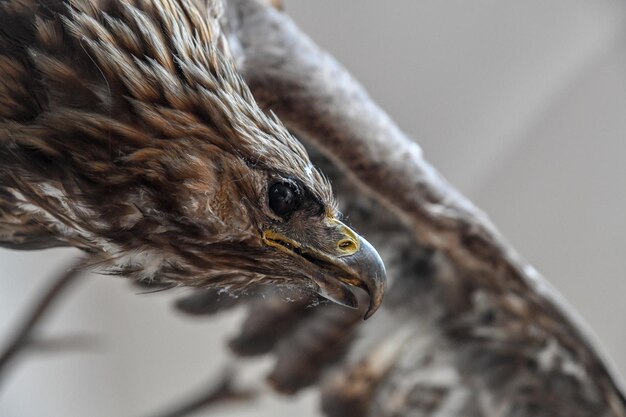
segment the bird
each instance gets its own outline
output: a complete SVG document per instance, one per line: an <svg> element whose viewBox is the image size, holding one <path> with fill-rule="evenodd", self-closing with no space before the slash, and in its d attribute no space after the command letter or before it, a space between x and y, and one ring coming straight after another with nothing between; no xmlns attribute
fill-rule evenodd
<svg viewBox="0 0 626 417"><path fill-rule="evenodd" d="M122 275L138 281L163 285L243 291L258 285L288 286L314 292L341 305L357 307L357 287L370 294L365 318L371 316L381 304L385 286L385 267L375 248L342 221L329 180L312 164L305 149L273 113L261 110L236 67L221 25L222 5L218 0L0 0L0 247L30 250L71 245L89 254L84 266L105 274Z"/></svg>

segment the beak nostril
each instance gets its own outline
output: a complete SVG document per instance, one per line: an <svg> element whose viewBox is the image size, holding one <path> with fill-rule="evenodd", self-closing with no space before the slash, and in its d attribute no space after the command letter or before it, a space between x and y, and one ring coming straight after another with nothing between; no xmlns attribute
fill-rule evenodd
<svg viewBox="0 0 626 417"><path fill-rule="evenodd" d="M352 249L356 247L356 245L352 240L346 239L344 239L340 241L339 240L338 247L344 250L347 250Z"/></svg>

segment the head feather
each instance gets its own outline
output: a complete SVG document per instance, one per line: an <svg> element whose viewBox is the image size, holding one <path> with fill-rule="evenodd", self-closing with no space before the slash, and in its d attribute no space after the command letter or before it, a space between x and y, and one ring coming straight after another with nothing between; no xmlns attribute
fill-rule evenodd
<svg viewBox="0 0 626 417"><path fill-rule="evenodd" d="M214 271L211 277L230 275L218 266L234 256L226 250L235 241L242 242L255 233L259 201L268 177L295 178L332 211L334 205L328 181L312 166L304 149L275 116L266 114L257 106L248 87L237 72L219 23L221 7L217 0L198 4L187 0L5 0L0 3L0 189L12 195L16 206L68 243L101 255L99 261L106 265L114 264L129 274L137 264L143 272L168 270L172 276L181 276L194 262L198 271ZM258 253L243 254L239 249L241 269L251 268ZM213 255L211 267L197 259L210 247Z"/></svg>

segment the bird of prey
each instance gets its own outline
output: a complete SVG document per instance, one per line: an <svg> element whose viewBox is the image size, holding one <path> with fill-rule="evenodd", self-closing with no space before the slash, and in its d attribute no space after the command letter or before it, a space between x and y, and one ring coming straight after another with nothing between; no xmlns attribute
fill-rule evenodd
<svg viewBox="0 0 626 417"><path fill-rule="evenodd" d="M0 0L0 247L31 249L69 245L90 253L90 266L103 272L172 285L240 289L261 283L287 284L312 290L341 304L354 307L358 303L351 287L363 287L370 295L368 317L381 305L385 275L384 266L373 247L341 221L328 180L312 165L305 150L273 114L262 112L236 69L220 25L220 3L210 0L204 3L187 0Z"/></svg>

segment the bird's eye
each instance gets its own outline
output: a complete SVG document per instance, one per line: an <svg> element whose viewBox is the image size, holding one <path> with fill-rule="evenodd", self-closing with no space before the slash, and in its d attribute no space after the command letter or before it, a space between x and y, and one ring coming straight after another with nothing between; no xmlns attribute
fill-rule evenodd
<svg viewBox="0 0 626 417"><path fill-rule="evenodd" d="M300 194L298 190L294 185L283 183L274 183L269 190L269 205L274 213L282 217L289 215L297 209L300 203Z"/></svg>

